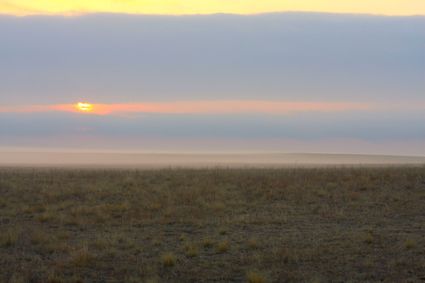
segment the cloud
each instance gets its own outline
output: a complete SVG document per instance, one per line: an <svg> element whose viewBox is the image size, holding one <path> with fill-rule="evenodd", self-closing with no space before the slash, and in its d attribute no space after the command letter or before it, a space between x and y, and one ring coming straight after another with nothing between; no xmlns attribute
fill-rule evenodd
<svg viewBox="0 0 425 283"><path fill-rule="evenodd" d="M139 113L168 114L195 114L199 115L222 114L228 114L232 115L243 114L252 114L283 115L296 113L321 112L372 112L379 113L415 111L425 111L425 102L419 101L413 104L408 102L402 102L394 103L390 102L384 103L362 102L322 102L300 101L244 100L212 100L210 101L187 101L155 102L133 103L115 103L107 104L95 103L89 104L89 111L79 108L80 103L70 104L34 105L21 106L17 105L11 106L0 106L0 113L32 113L55 112L65 112L100 115L109 115Z"/></svg>
<svg viewBox="0 0 425 283"><path fill-rule="evenodd" d="M133 113L149 113L172 114L232 114L245 113L252 114L256 113L271 114L285 114L299 112L332 112L362 110L370 110L370 105L363 103L322 102L296 102L274 101L240 101L232 100L230 101L189 101L167 102L157 102L122 104L92 104L92 109L88 112L80 110L77 104L40 105L26 106L0 106L0 112L7 113L25 113L48 112L55 111L81 113L102 115L122 113L124 114Z"/></svg>
<svg viewBox="0 0 425 283"><path fill-rule="evenodd" d="M297 11L322 12L343 13L360 13L394 15L410 15L425 14L425 5L422 0L370 0L366 1L346 0L323 0L319 1L307 0L287 1L289 0L264 0L260 1L254 0L235 1L223 0L176 0L172 1L168 0L134 0L130 1L122 0L66 0L44 1L40 0L36 1L32 0L10 0L0 4L0 13L23 16L24 15L50 14L61 15L68 15L78 13L96 13L103 12L112 13L145 14L175 15L228 13L239 14L252 14L268 12Z"/></svg>
<svg viewBox="0 0 425 283"><path fill-rule="evenodd" d="M130 117L118 115L78 115L66 112L23 113L0 113L0 146L8 146L38 148L62 148L78 150L156 151L251 151L311 152L373 153L396 154L425 154L425 121L423 112L392 112L381 114L366 111L361 113L329 112L294 113L293 115L275 116L256 114L241 114L237 115L225 114L218 115L170 114L141 114Z"/></svg>
<svg viewBox="0 0 425 283"><path fill-rule="evenodd" d="M226 15L175 17L106 15L94 15L75 18L41 17L16 18L0 17L0 33L2 37L0 48L0 104L45 104L84 100L111 103L118 101L125 103L138 101L211 100L360 101L414 100L423 98L425 69L425 17L409 17L403 18L315 14L272 14L246 17Z"/></svg>

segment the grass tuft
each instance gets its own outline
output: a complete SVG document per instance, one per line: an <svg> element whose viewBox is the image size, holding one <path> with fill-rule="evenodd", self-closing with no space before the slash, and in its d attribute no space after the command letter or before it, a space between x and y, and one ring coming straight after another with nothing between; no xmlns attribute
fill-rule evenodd
<svg viewBox="0 0 425 283"><path fill-rule="evenodd" d="M186 256L191 257L195 257L199 255L199 250L197 246L193 244L187 244L185 247Z"/></svg>
<svg viewBox="0 0 425 283"><path fill-rule="evenodd" d="M11 229L9 230L4 232L0 232L0 246L3 247L10 247L14 246L17 242L19 234L17 230L13 229Z"/></svg>
<svg viewBox="0 0 425 283"><path fill-rule="evenodd" d="M89 265L94 259L94 257L89 251L88 247L85 245L79 249L74 251L71 255L71 262L74 266L81 267L85 267Z"/></svg>
<svg viewBox="0 0 425 283"><path fill-rule="evenodd" d="M202 243L203 247L208 249L209 248L213 247L214 243L214 241L210 238L204 238L202 241Z"/></svg>
<svg viewBox="0 0 425 283"><path fill-rule="evenodd" d="M247 241L247 246L251 249L257 249L259 246L258 241L256 239L252 238Z"/></svg>
<svg viewBox="0 0 425 283"><path fill-rule="evenodd" d="M246 276L247 280L248 283L263 283L267 282L265 277L261 274L255 271L249 271Z"/></svg>
<svg viewBox="0 0 425 283"><path fill-rule="evenodd" d="M409 250L412 249L413 249L417 246L417 242L415 240L411 239L406 239L404 243L405 248Z"/></svg>
<svg viewBox="0 0 425 283"><path fill-rule="evenodd" d="M369 232L367 233L363 236L363 242L370 245L371 244L374 242L374 237L372 233Z"/></svg>
<svg viewBox="0 0 425 283"><path fill-rule="evenodd" d="M171 252L167 252L161 256L161 261L163 266L168 267L172 267L176 264L177 260L176 256Z"/></svg>
<svg viewBox="0 0 425 283"><path fill-rule="evenodd" d="M230 244L228 240L224 240L218 243L216 248L217 252L222 253L224 253L228 251L230 247Z"/></svg>

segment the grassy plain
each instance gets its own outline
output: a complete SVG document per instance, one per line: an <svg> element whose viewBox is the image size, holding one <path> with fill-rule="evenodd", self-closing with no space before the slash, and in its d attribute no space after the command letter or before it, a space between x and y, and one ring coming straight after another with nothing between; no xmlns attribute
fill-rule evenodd
<svg viewBox="0 0 425 283"><path fill-rule="evenodd" d="M4 168L0 170L0 282L257 282L419 282L425 280L425 167L352 168L210 169L111 170L103 169L30 169Z"/></svg>

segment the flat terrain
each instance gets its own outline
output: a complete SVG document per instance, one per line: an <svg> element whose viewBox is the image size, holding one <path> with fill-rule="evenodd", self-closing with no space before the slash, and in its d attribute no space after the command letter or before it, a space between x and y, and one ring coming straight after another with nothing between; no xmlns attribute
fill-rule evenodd
<svg viewBox="0 0 425 283"><path fill-rule="evenodd" d="M200 168L221 166L238 168L243 167L296 167L338 165L376 165L425 164L425 157L417 156L360 155L361 154L322 154L300 153L212 153L143 153L95 152L71 152L51 151L46 152L26 151L27 152L8 150L3 151L0 147L0 166L41 167L72 167L77 168L88 167L97 168L101 167L106 168L142 168L146 169L155 168L179 167L190 168Z"/></svg>
<svg viewBox="0 0 425 283"><path fill-rule="evenodd" d="M262 282L425 282L425 167L391 167L383 168L341 168L217 169L103 170L0 168L0 282Z"/></svg>

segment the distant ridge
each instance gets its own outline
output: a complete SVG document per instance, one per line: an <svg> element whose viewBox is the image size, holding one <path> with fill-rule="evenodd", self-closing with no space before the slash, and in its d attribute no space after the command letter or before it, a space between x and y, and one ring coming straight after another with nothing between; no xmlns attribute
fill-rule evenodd
<svg viewBox="0 0 425 283"><path fill-rule="evenodd" d="M377 155L345 154L296 153L220 153L216 154L210 153L109 153L71 152L19 152L0 152L0 166L37 167L122 167L158 168L165 167L213 167L217 166L230 167L278 167L335 165L425 165L425 157Z"/></svg>

